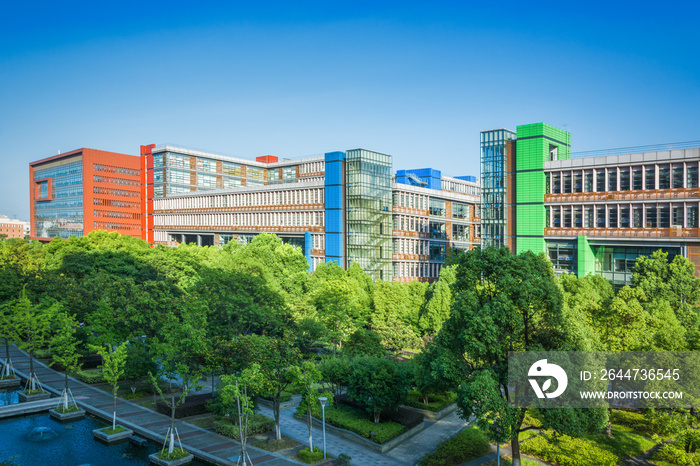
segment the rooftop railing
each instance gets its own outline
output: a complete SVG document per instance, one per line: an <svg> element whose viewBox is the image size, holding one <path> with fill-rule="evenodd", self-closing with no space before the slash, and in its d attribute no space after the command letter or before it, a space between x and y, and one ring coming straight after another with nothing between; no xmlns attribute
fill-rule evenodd
<svg viewBox="0 0 700 466"><path fill-rule="evenodd" d="M640 153L664 151L700 148L700 140L695 141L650 145L598 150L589 151L573 152L571 153L572 158L579 158L618 155L635 154Z"/></svg>

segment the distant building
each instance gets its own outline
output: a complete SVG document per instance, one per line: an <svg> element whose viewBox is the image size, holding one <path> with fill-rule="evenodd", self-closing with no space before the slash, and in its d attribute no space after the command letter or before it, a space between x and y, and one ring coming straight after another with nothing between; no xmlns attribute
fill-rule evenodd
<svg viewBox="0 0 700 466"><path fill-rule="evenodd" d="M108 230L141 238L141 174L138 156L83 148L30 163L30 217L32 239L49 240L55 237L83 236L94 230Z"/></svg>
<svg viewBox="0 0 700 466"><path fill-rule="evenodd" d="M29 222L9 218L9 217L4 215L0 215L0 237L9 238L23 238L27 234L26 232L29 225Z"/></svg>
<svg viewBox="0 0 700 466"><path fill-rule="evenodd" d="M518 126L516 132L501 129L482 132L482 214L484 233L483 245L506 245L514 252L532 251L547 253L557 273L568 272L583 276L593 273L608 278L616 287L631 283L632 270L637 258L661 249L669 253L669 260L678 254L686 257L696 266L696 276L700 276L700 233L698 215L700 196L699 180L700 142L661 145L571 154L569 133L543 123ZM503 174L492 178L491 173Z"/></svg>

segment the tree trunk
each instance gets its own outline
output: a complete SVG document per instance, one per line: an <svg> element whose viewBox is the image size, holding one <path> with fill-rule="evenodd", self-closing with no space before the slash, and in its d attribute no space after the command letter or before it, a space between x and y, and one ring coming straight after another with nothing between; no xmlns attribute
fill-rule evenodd
<svg viewBox="0 0 700 466"><path fill-rule="evenodd" d="M114 430L116 427L116 407L117 393L116 388L113 393L114 394L113 407L113 425L112 429Z"/></svg>
<svg viewBox="0 0 700 466"><path fill-rule="evenodd" d="M308 413L308 423L309 437L309 441L310 451L313 452L312 431L312 420L311 409L311 405L309 402Z"/></svg>
<svg viewBox="0 0 700 466"><path fill-rule="evenodd" d="M6 356L5 361L5 365L3 375L9 377L10 375L10 365L9 346L9 342L7 337L4 338L5 342Z"/></svg>
<svg viewBox="0 0 700 466"><path fill-rule="evenodd" d="M273 411L275 423L275 432L276 440L281 440L280 416L280 411L281 395L279 392L274 401L273 407Z"/></svg>
<svg viewBox="0 0 700 466"><path fill-rule="evenodd" d="M376 411L373 413L374 417L374 423L379 423L380 419L381 411Z"/></svg>
<svg viewBox="0 0 700 466"><path fill-rule="evenodd" d="M64 403L64 411L66 411L67 413L68 407L68 373L66 369L65 377L64 396L65 396Z"/></svg>
<svg viewBox="0 0 700 466"><path fill-rule="evenodd" d="M33 352L31 351L29 352L30 358L30 370L29 374L30 380L30 390L34 391L36 386L34 373L33 364Z"/></svg>
<svg viewBox="0 0 700 466"><path fill-rule="evenodd" d="M512 466L521 466L521 459L519 442L518 433L517 433L511 438L512 460Z"/></svg>
<svg viewBox="0 0 700 466"><path fill-rule="evenodd" d="M174 450L174 432L175 428L174 424L175 418L175 396L173 395L171 399L171 416L170 439L169 446L168 450L169 454L172 454Z"/></svg>

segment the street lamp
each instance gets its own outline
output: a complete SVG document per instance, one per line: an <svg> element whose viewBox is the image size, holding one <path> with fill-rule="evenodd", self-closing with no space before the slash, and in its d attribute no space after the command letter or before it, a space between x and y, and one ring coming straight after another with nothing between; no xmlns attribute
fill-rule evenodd
<svg viewBox="0 0 700 466"><path fill-rule="evenodd" d="M327 402L327 398L325 397L320 397L318 398L321 404L322 408L322 418L323 440L323 458L326 459L326 445L325 424L325 406Z"/></svg>
<svg viewBox="0 0 700 466"><path fill-rule="evenodd" d="M146 349L145 346L145 341L147 337L146 335L141 335L140 338L142 342L143 347L144 351Z"/></svg>

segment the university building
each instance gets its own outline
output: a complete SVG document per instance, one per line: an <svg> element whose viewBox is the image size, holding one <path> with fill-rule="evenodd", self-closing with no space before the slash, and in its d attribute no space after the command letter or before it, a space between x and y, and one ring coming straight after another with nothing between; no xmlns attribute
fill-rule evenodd
<svg viewBox="0 0 700 466"><path fill-rule="evenodd" d="M0 215L0 238L24 238L27 233L29 222L25 222L17 219L12 219L5 215Z"/></svg>
<svg viewBox="0 0 700 466"><path fill-rule="evenodd" d="M483 246L507 246L516 253L528 250L547 253L557 273L572 272L582 276L592 273L602 275L617 286L630 283L632 269L637 258L661 249L669 253L669 260L679 253L696 265L696 275L700 276L700 243L698 223L700 143L684 143L572 154L569 133L543 123L518 126L515 132L502 129L481 132L482 202Z"/></svg>
<svg viewBox="0 0 700 466"><path fill-rule="evenodd" d="M31 237L38 240L85 235L96 229L114 231L142 238L150 243L174 246L181 243L218 246L233 241L245 243L261 232L276 233L283 241L302 248L312 270L320 263L333 261L346 268L356 262L375 279L401 281L435 281L450 249L470 249L480 244L480 189L475 177L449 177L434 169L402 170L392 174L392 156L363 149L330 152L316 156L284 161L270 155L251 160L224 156L179 147L147 145L141 147L139 157L85 148L30 163Z"/></svg>
<svg viewBox="0 0 700 466"><path fill-rule="evenodd" d="M176 245L183 242L204 245L221 245L231 241L247 242L261 232L274 232L284 241L302 248L312 269L321 262L333 261L345 267L357 262L373 279L403 281L436 279L450 249L470 249L480 244L479 188L475 177L448 178L435 169L400 170L392 177L392 156L363 149L329 152L322 155L292 160L282 160L268 155L251 160L235 158L170 146L141 146L142 164L146 172L144 238L154 244Z"/></svg>
<svg viewBox="0 0 700 466"><path fill-rule="evenodd" d="M141 174L138 156L83 148L30 163L30 206L31 238L47 241L55 237L83 236L94 230L109 230L141 238Z"/></svg>

